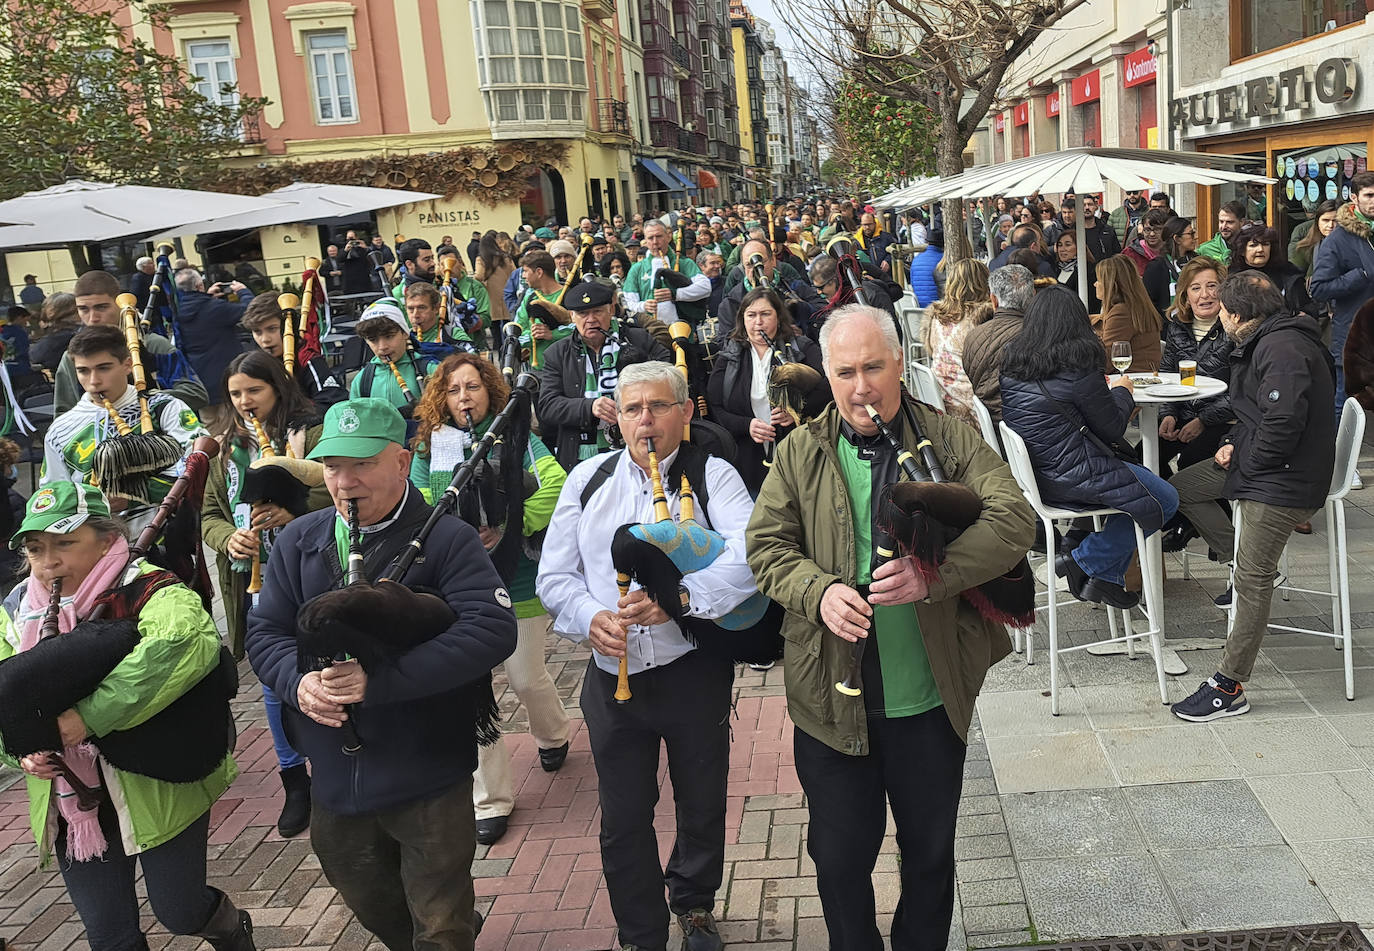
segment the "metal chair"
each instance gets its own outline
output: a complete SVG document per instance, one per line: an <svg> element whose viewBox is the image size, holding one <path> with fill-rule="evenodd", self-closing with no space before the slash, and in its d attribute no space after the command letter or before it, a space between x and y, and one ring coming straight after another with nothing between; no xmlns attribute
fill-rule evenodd
<svg viewBox="0 0 1374 951"><path fill-rule="evenodd" d="M1148 638L1155 663L1161 702L1167 704L1167 690L1163 662L1161 625L1155 621L1162 601L1162 582L1147 570L1142 570L1143 594L1141 607L1149 629L1139 632L1132 630L1130 610L1107 609L1111 635L1106 639L1076 646L1060 648L1057 609L1062 604L1078 603L1075 599L1059 600L1056 595L1057 589L1053 550L1056 524L1087 516L1093 518L1099 529L1103 518L1123 512L1107 507L1083 510L1059 508L1045 503L1041 496L1030 455L1023 439L1003 421L999 426L1007 461L1018 484L1043 524L1045 540L1045 562L1046 602L1042 607L1048 612L1051 694L1051 713L1058 716L1059 679L1058 662L1061 654L1113 643L1126 643L1128 654L1133 656L1136 639ZM1134 527L1142 567L1149 566L1145 536L1137 522ZM1033 631L1026 628L1027 659L1030 664ZM1116 616L1119 612L1124 632L1120 637L1116 632Z"/></svg>
<svg viewBox="0 0 1374 951"><path fill-rule="evenodd" d="M1344 651L1344 669L1347 700L1354 700L1354 685L1352 647L1352 629L1345 502L1357 464L1366 424L1364 408L1353 398L1348 398L1343 405L1336 441L1333 475L1324 507L1327 535L1329 590L1308 589L1285 583L1276 587L1282 593L1297 592L1329 597L1332 604L1332 631L1326 631L1269 623L1268 630L1311 635L1333 639L1335 648ZM1234 537L1237 552L1243 526L1241 506L1236 505L1234 516ZM1232 588L1232 602L1228 612L1228 637L1234 624L1237 599ZM1287 575L1288 551L1286 545L1281 562L1283 574Z"/></svg>
<svg viewBox="0 0 1374 951"><path fill-rule="evenodd" d="M921 329L925 320L926 311L917 304L913 295L908 291L895 305L898 326L902 336L907 363L923 362L926 358L921 338Z"/></svg>
<svg viewBox="0 0 1374 951"><path fill-rule="evenodd" d="M933 370L927 365L913 361L908 364L912 391L916 398L944 412L945 406L943 388Z"/></svg>
<svg viewBox="0 0 1374 951"><path fill-rule="evenodd" d="M980 431L985 440L999 455L1005 458L1005 454L1002 448L998 433L997 427L992 418L989 410L977 395L972 395L972 406L974 415L978 422Z"/></svg>

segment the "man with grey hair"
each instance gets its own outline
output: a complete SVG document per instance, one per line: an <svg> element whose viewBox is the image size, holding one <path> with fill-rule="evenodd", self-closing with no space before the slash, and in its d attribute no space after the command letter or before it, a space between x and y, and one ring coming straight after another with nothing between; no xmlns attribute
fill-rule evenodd
<svg viewBox="0 0 1374 951"><path fill-rule="evenodd" d="M203 277L197 269L187 267L177 271L174 278L180 297L177 316L181 349L199 378L205 382L209 396L208 408L218 406L223 396L220 381L229 362L243 350L235 331L254 295L246 286L238 281L217 283L207 290ZM216 414L213 410L209 415L213 427ZM236 300L227 299L231 293L236 295Z"/></svg>
<svg viewBox="0 0 1374 951"><path fill-rule="evenodd" d="M796 768L809 805L808 851L813 860L831 948L875 949L884 947L876 919L872 875L883 836L888 804L896 821L902 890L892 925L891 947L932 951L946 947L955 890L954 840L967 736L977 694L988 668L1011 651L1005 627L972 611L959 595L1006 572L1021 559L1034 538L1034 515L1005 464L969 426L914 400L901 390L902 352L891 316L871 307L853 306L839 309L821 329L820 343L835 404L782 442L756 503L748 531L748 558L761 591L788 611L784 669ZM874 408L905 451L920 460L925 437L950 481L964 484L981 499L981 514L948 547L936 575L923 575L910 557L876 558L883 535L875 522L880 492L901 477L897 451L881 434L866 408ZM835 690L849 673L853 645L863 639L860 694Z"/></svg>
<svg viewBox="0 0 1374 951"><path fill-rule="evenodd" d="M1002 347L1021 332L1024 312L1035 292L1034 277L1025 266L1010 264L990 273L989 286L995 310L991 319L970 329L966 337L963 354L963 365L975 395L988 409L994 423L1001 420L1000 368Z"/></svg>
<svg viewBox="0 0 1374 951"><path fill-rule="evenodd" d="M154 275L156 271L156 264L153 258L146 256L141 256L135 263L135 271L129 282L129 291L135 295L138 309L142 311L146 306Z"/></svg>
<svg viewBox="0 0 1374 951"><path fill-rule="evenodd" d="M711 284L687 253L680 254L672 248L672 237L661 221L651 220L644 225L644 246L647 252L644 257L632 264L623 286L626 295L626 308L632 312L656 318L669 326L678 319L675 301L700 301L711 295ZM656 286L655 276L663 269L675 270L689 280L684 287Z"/></svg>
<svg viewBox="0 0 1374 951"><path fill-rule="evenodd" d="M622 949L661 951L667 948L670 911L678 916L688 951L714 951L722 947L711 909L723 876L726 794L729 765L729 714L733 677L731 660L697 648L663 609L641 589L620 596L610 553L612 535L620 525L655 521L649 453L651 439L671 513L680 514L680 474L688 476L698 500L697 517L725 538L725 549L711 565L684 575L679 590L685 614L720 619L757 591L745 559L744 532L752 504L740 476L730 465L682 441L684 425L694 415L685 380L671 364L650 361L623 368L615 388L615 408L626 449L579 463L568 475L551 519L535 585L558 633L577 641L589 640L593 655L585 674L580 702L599 779L602 865ZM660 743L666 742L675 803L677 837L666 869L660 864L654 825ZM615 701L619 658L626 657L632 698L624 704Z"/></svg>

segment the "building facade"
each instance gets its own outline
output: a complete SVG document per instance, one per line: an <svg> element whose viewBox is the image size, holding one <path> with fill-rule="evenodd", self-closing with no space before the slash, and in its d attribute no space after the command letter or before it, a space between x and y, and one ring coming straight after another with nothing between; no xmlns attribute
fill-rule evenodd
<svg viewBox="0 0 1374 951"><path fill-rule="evenodd" d="M764 41L755 27L755 19L740 0L730 0L730 17L734 58L734 80L738 106L739 140L745 185L737 194L744 199L768 197L770 170L768 147L768 126L765 114L762 60L765 53Z"/></svg>

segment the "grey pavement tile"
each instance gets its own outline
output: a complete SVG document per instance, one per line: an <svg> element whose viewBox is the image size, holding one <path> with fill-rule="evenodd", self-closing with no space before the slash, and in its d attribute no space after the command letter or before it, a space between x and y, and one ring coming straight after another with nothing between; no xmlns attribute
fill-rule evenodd
<svg viewBox="0 0 1374 951"><path fill-rule="evenodd" d="M1333 716L1328 719L1329 723L1363 759L1365 766L1374 768L1374 714L1359 714L1351 716Z"/></svg>
<svg viewBox="0 0 1374 951"><path fill-rule="evenodd" d="M1289 673L1288 677L1305 701L1319 713L1329 717L1362 713L1374 713L1374 670L1357 668L1353 670L1355 698L1347 701L1344 669ZM1335 650L1328 651L1339 657Z"/></svg>
<svg viewBox="0 0 1374 951"><path fill-rule="evenodd" d="M1145 852L1145 846L1122 791L1116 787L1012 794L1002 796L1003 812L1018 860L1043 857L1059 857L1135 853Z"/></svg>
<svg viewBox="0 0 1374 951"><path fill-rule="evenodd" d="M1024 893L1019 878L1009 878L980 882L962 882L958 888L959 900L970 905L987 905L1024 904L1025 900Z"/></svg>
<svg viewBox="0 0 1374 951"><path fill-rule="evenodd" d="M1099 737L1109 759L1123 785L1170 783L1239 777L1239 771L1230 754L1210 730L1199 730L1175 718L1173 726L1101 731Z"/></svg>
<svg viewBox="0 0 1374 951"><path fill-rule="evenodd" d="M1061 680L1059 716L1052 715L1050 698L1039 690L1008 691L981 695L977 702L984 738L1065 733L1089 729L1089 724L1076 691Z"/></svg>
<svg viewBox="0 0 1374 951"><path fill-rule="evenodd" d="M1023 736L992 738L987 741L998 790L1003 793L1079 788L1098 788L1117 785L1117 781L1094 732L1085 731L1045 736Z"/></svg>
<svg viewBox="0 0 1374 951"><path fill-rule="evenodd" d="M1344 653L1334 647L1334 641L1314 638L1307 645L1275 647L1264 646L1261 653L1281 671L1289 675L1296 672L1344 670ZM1357 670L1362 667L1374 667L1374 653L1357 646L1353 652L1353 664Z"/></svg>
<svg viewBox="0 0 1374 951"><path fill-rule="evenodd" d="M1367 770L1251 778L1248 783L1286 839L1291 842L1374 837L1374 776Z"/></svg>
<svg viewBox="0 0 1374 951"><path fill-rule="evenodd" d="M1165 879L1180 904L1187 930L1210 930L1331 921L1334 912L1317 887L1311 883L1306 869L1286 844L1235 849L1213 849L1156 853Z"/></svg>
<svg viewBox="0 0 1374 951"><path fill-rule="evenodd" d="M1028 930L1030 923L1026 907L1021 904L1003 904L991 906L978 906L964 905L963 910L963 920L964 930L971 939L976 939L977 935L992 934L1013 931Z"/></svg>
<svg viewBox="0 0 1374 951"><path fill-rule="evenodd" d="M968 944L963 925L962 906L962 898L956 886L953 914L950 931L947 942L947 951L966 951ZM803 944L802 947L821 947L826 939L827 933L823 926L815 937L819 940L814 944ZM799 923L798 939L803 938Z"/></svg>
<svg viewBox="0 0 1374 951"><path fill-rule="evenodd" d="M1326 721L1322 718L1251 720L1247 717L1214 721L1208 725L1231 753L1243 775L1250 776L1320 772L1350 768L1358 763L1351 749Z"/></svg>
<svg viewBox="0 0 1374 951"><path fill-rule="evenodd" d="M1157 683L1152 675L1149 680L1135 683L1108 685L1090 685L1074 687L1092 726L1096 730L1125 729L1158 726L1172 726L1180 722L1160 700ZM1170 703L1183 699L1195 688L1191 673L1182 677L1166 677L1166 690ZM1179 654L1185 662L1191 665L1191 660L1198 652L1186 651Z"/></svg>
<svg viewBox="0 0 1374 951"><path fill-rule="evenodd" d="M1133 659L1123 655L1095 655L1081 650L1061 657L1061 683L1064 671L1068 671L1068 679L1075 687L1148 683L1157 685L1156 672L1153 660L1146 645Z"/></svg>
<svg viewBox="0 0 1374 951"><path fill-rule="evenodd" d="M1205 781L1129 787L1123 790L1124 796L1151 849L1182 849L1233 846L1237 847L1282 844L1283 837L1248 784L1240 780Z"/></svg>
<svg viewBox="0 0 1374 951"><path fill-rule="evenodd" d="M1294 846L1294 850L1334 909L1338 918L1347 921L1374 921L1374 838L1299 844Z"/></svg>
<svg viewBox="0 0 1374 951"><path fill-rule="evenodd" d="M1099 936L1172 933L1183 930L1183 923L1152 860L1144 854L1034 859L1023 862L1021 868L1030 911L1041 940L1069 940L1094 938Z"/></svg>
<svg viewBox="0 0 1374 951"><path fill-rule="evenodd" d="M1025 653L1012 653L988 670L980 692L984 695L1009 690L1049 690L1050 679L1048 647L1047 636L1040 636L1034 644L1034 664L1027 665Z"/></svg>

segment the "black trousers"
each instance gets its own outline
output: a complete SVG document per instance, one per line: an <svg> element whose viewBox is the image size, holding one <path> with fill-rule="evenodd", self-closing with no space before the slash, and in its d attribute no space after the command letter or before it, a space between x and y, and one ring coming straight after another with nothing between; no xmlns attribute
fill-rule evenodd
<svg viewBox="0 0 1374 951"><path fill-rule="evenodd" d="M954 840L966 749L941 706L922 714L897 719L869 718L870 754L859 757L842 754L798 729L794 730L795 763L809 807L808 852L816 865L818 890L829 935L829 951L882 951L884 944L877 925L872 876L886 825L885 799L892 806L900 855L901 893L891 929L891 951L945 951L952 917L955 886Z"/></svg>
<svg viewBox="0 0 1374 951"><path fill-rule="evenodd" d="M604 875L621 942L651 951L663 951L667 945L670 916L700 908L711 910L723 876L726 798L729 763L729 718L734 666L696 650L663 667L631 676L632 699L622 706L613 699L617 679L589 661L580 701L598 776L601 817L600 842ZM676 815L676 838L665 869L660 863L653 815L659 796L657 775L660 743L666 744Z"/></svg>

